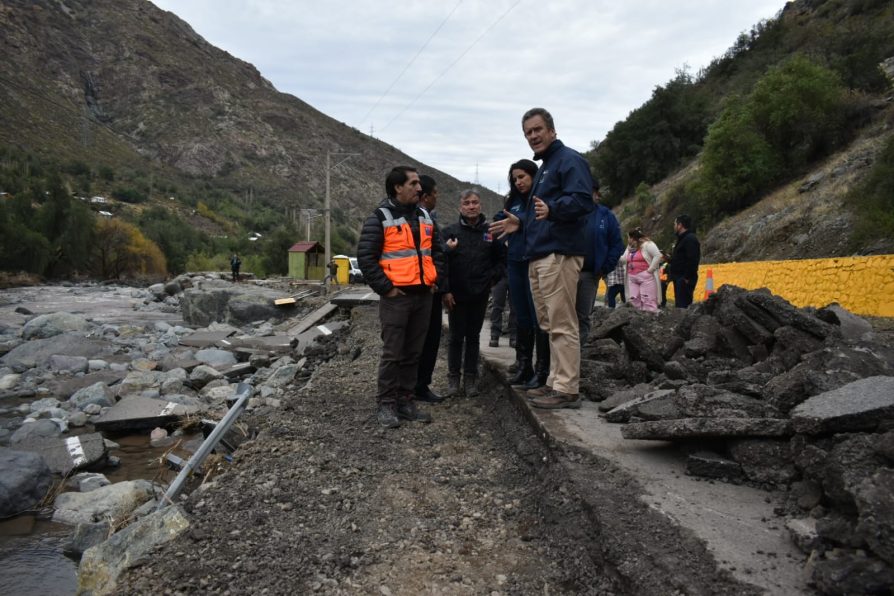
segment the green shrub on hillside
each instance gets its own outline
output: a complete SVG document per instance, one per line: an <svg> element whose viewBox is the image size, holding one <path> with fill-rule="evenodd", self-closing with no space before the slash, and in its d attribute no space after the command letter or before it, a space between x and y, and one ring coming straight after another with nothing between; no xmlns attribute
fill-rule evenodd
<svg viewBox="0 0 894 596"><path fill-rule="evenodd" d="M147 201L149 197L144 193L133 187L118 187L111 192L112 197L123 202L134 204L142 203Z"/></svg>
<svg viewBox="0 0 894 596"><path fill-rule="evenodd" d="M785 178L797 174L810 162L828 154L845 139L849 108L846 91L835 73L801 56L795 57L772 69L757 83L752 93L744 98L730 100L719 117L709 129L701 161L703 167L691 190L690 201L697 202L708 220L738 211L750 205L763 193Z"/></svg>

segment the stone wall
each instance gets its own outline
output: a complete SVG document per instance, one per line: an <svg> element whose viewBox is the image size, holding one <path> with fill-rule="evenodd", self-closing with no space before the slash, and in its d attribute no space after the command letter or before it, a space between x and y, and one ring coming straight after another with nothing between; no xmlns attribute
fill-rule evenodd
<svg viewBox="0 0 894 596"><path fill-rule="evenodd" d="M699 269L699 280L695 293L695 300L704 300L708 269L712 270L715 290L725 283L748 289L765 287L798 307L810 306L821 307L836 302L852 313L873 316L894 317L894 255L774 261L742 262L702 265ZM668 289L668 298L673 299L672 284Z"/></svg>

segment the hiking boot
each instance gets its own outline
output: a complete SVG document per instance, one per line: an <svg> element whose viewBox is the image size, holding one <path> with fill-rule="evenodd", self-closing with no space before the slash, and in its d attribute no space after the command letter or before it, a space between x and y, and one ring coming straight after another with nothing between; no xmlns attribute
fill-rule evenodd
<svg viewBox="0 0 894 596"><path fill-rule="evenodd" d="M489 347L495 348L494 347L499 347L499 337L496 337L492 336L489 342Z"/></svg>
<svg viewBox="0 0 894 596"><path fill-rule="evenodd" d="M440 396L433 392L428 386L416 390L414 396L414 400L423 402L432 403L439 403L443 401L444 397Z"/></svg>
<svg viewBox="0 0 894 596"><path fill-rule="evenodd" d="M561 408L578 409L581 407L581 401L578 394L569 394L558 391L550 390L547 395L531 400L531 404L535 407L545 409L563 409Z"/></svg>
<svg viewBox="0 0 894 596"><path fill-rule="evenodd" d="M464 379L463 388L464 386L464 392L467 397L476 397L479 395L478 380L477 376L471 375L466 375Z"/></svg>
<svg viewBox="0 0 894 596"><path fill-rule="evenodd" d="M379 423L386 428L397 428L400 424L397 414L395 404L391 403L380 403L378 406L376 415Z"/></svg>
<svg viewBox="0 0 894 596"><path fill-rule="evenodd" d="M408 400L399 402L396 407L396 413L398 418L410 421L416 421L428 423L432 421L431 415L424 411L419 409L412 400Z"/></svg>
<svg viewBox="0 0 894 596"><path fill-rule="evenodd" d="M531 389L527 390L525 394L529 400L545 397L551 393L552 389L544 384L544 385Z"/></svg>
<svg viewBox="0 0 894 596"><path fill-rule="evenodd" d="M457 373L457 375L450 374L448 377L448 390L444 393L444 397L449 397L454 396L459 394L460 390L460 377Z"/></svg>
<svg viewBox="0 0 894 596"><path fill-rule="evenodd" d="M515 348L517 344L517 340L515 335L510 335L509 344L510 347Z"/></svg>

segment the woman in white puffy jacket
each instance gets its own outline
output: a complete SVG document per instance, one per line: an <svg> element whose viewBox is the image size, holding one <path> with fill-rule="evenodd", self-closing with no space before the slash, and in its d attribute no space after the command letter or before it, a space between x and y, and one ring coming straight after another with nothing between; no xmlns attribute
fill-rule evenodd
<svg viewBox="0 0 894 596"><path fill-rule="evenodd" d="M625 264L625 290L628 302L635 308L650 312L657 312L660 288L659 273L659 268L662 262L662 255L656 244L645 235L639 227L628 233L628 248L621 257L621 262Z"/></svg>

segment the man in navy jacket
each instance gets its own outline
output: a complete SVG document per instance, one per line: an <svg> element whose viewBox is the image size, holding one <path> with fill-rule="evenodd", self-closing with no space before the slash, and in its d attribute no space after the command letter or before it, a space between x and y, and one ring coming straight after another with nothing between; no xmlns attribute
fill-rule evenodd
<svg viewBox="0 0 894 596"><path fill-rule="evenodd" d="M533 108L524 114L522 121L523 132L535 158L543 162L536 176L521 227L525 239L526 255L529 260L529 277L539 326L549 334L551 355L550 372L546 386L527 392L534 406L542 408L579 408L580 354L578 320L575 306L579 275L588 249L586 235L587 215L595 209L591 194L593 183L587 162L579 153L567 147L558 139L552 115L543 108Z"/></svg>
<svg viewBox="0 0 894 596"><path fill-rule="evenodd" d="M619 222L611 210L599 203L600 198L598 181L594 180L592 193L595 209L587 218L586 236L588 248L580 275L577 290L576 307L579 326L580 344L583 346L587 339L590 329L590 317L594 304L597 288L600 278L605 278L615 267L624 250Z"/></svg>

